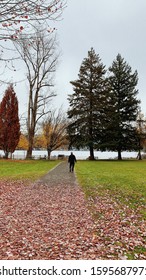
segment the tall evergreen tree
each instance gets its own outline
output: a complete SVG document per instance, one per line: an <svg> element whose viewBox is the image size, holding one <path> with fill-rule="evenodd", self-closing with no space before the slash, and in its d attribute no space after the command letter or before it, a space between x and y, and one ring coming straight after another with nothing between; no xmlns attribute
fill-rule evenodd
<svg viewBox="0 0 146 280"><path fill-rule="evenodd" d="M138 112L140 102L137 98L138 91L136 88L138 81L138 75L136 70L133 74L131 68L126 61L125 62L119 53L116 58L113 62L111 67L109 69L109 80L108 78L109 86L109 91L107 97L107 105L105 109L105 115L106 117L104 121L104 131L103 135L102 148L118 152L118 159L120 160L122 159L121 152L126 150L129 151L136 150L138 146L137 145L137 138L136 129L134 126Z"/></svg>
<svg viewBox="0 0 146 280"><path fill-rule="evenodd" d="M68 111L68 116L71 121L68 127L68 130L70 145L79 148L83 148L88 147L90 151L90 159L94 159L94 149L100 139L101 115L101 111L102 105L104 101L105 81L105 76L106 70L99 57L95 52L93 48L88 52L88 57L84 59L79 70L78 79L74 81L70 81L73 86L74 93L69 96L69 102L70 108Z"/></svg>
<svg viewBox="0 0 146 280"><path fill-rule="evenodd" d="M5 92L5 93L0 105L0 146L2 150L3 150L5 154L5 158L8 158L9 153L13 153L14 152L19 141L20 133L20 126L18 114L18 101L12 85L10 85Z"/></svg>

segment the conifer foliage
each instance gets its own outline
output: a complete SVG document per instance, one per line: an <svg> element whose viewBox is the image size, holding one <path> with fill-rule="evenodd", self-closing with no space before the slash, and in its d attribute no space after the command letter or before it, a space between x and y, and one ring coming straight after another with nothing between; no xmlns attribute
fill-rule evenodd
<svg viewBox="0 0 146 280"><path fill-rule="evenodd" d="M106 117L106 123L103 124L104 130L103 136L102 146L108 150L113 151L118 151L118 159L121 160L122 158L121 151L132 151L138 149L138 141L136 129L135 124L139 108L139 104L140 102L137 97L138 93L138 89L136 88L138 81L138 75L137 71L133 72L131 67L129 65L119 53L116 58L113 62L111 67L109 67L109 76L108 81L109 85L109 89L107 97L107 106L104 108Z"/></svg>
<svg viewBox="0 0 146 280"><path fill-rule="evenodd" d="M138 137L135 124L139 108L140 100L137 99L138 92L137 88L138 79L138 75L137 71L132 73L132 70L128 63L118 54L111 67L109 67L109 74L105 76L107 72L98 55L96 55L92 47L88 53L88 57L84 59L81 65L78 77L78 80L70 82L73 86L73 94L69 96L69 102L70 108L68 111L68 116L71 121L68 127L68 131L70 146L78 148L89 148L90 152L90 159L94 159L94 149L104 151L117 151L119 160L122 159L121 151L131 151L138 150Z"/></svg>
<svg viewBox="0 0 146 280"><path fill-rule="evenodd" d="M9 154L14 152L19 141L20 133L20 126L18 112L18 101L16 95L14 91L12 83L7 89L1 102L0 107L0 148L4 151L5 155L5 158L8 158Z"/></svg>
<svg viewBox="0 0 146 280"><path fill-rule="evenodd" d="M78 79L74 81L71 81L73 88L74 93L69 96L69 100L70 108L68 111L68 116L70 120L70 123L68 127L68 130L70 145L79 148L83 148L88 147L90 151L90 159L94 159L94 149L98 142L100 138L101 110L103 106L106 80L105 77L105 67L102 63L99 56L95 52L92 47L88 53L88 57L84 59L81 65L79 72Z"/></svg>

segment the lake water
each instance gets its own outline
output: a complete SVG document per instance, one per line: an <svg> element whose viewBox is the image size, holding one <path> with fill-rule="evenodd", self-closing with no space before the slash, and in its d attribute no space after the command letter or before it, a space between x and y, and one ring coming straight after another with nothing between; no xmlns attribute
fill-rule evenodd
<svg viewBox="0 0 146 280"><path fill-rule="evenodd" d="M96 151L94 152L95 158L102 159L112 159L117 158L117 152L102 152ZM79 160L83 160L88 158L89 156L89 151L73 151L78 161ZM58 150L56 151L52 151L51 156L52 159L58 158L58 154L59 155L69 156L71 152L71 151ZM16 150L13 154L13 158L16 159L25 159L26 155L26 151L22 150ZM36 150L38 151L34 150L32 156L37 159L45 156L47 157L47 151L43 150L40 151ZM122 152L122 158L136 158L137 156L137 152ZM4 154L3 151L0 150L0 154L1 158Z"/></svg>

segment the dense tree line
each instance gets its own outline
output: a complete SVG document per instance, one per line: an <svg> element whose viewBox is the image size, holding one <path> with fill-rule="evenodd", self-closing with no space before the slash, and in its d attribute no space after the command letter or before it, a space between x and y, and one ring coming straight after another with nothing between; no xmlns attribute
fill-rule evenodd
<svg viewBox="0 0 146 280"><path fill-rule="evenodd" d="M68 127L69 141L71 146L78 148L89 148L90 152L90 159L94 159L94 150L109 151L117 151L119 160L122 159L121 151L129 151L138 150L138 135L136 127L136 121L138 113L140 109L139 105L141 101L137 99L138 92L137 88L138 80L138 75L137 71L133 72L131 68L121 55L119 53L107 71L100 58L96 53L92 47L88 53L88 57L84 59L79 70L78 79L70 82L73 86L73 94L69 95L69 103L70 107L68 111L68 118L70 119L70 123Z"/></svg>
<svg viewBox="0 0 146 280"><path fill-rule="evenodd" d="M133 72L131 68L119 53L108 70L104 66L98 54L97 55L92 47L88 53L88 57L84 59L79 70L78 80L71 81L73 88L73 94L69 96L69 103L70 107L68 111L69 124L66 132L67 121L63 118L56 124L56 120L49 112L48 103L55 94L51 89L55 85L52 79L52 75L56 70L56 65L58 57L56 53L56 42L55 37L47 35L52 33L49 22L60 17L66 4L66 0L36 1L28 1L20 0L18 1L1 1L0 5L1 25L0 39L4 42L8 40L14 43L15 47L27 69L27 76L29 87L27 118L27 138L22 134L20 138L20 126L18 114L18 101L12 85L9 86L0 105L0 146L4 151L6 157L15 150L16 146L23 146L27 147L27 157L31 158L34 145L38 141L40 146L45 144L49 155L52 150L69 141L69 146L79 148L89 148L90 154L90 159L94 159L94 150L106 151L104 150L117 151L118 155L118 159L122 159L122 151L138 150L140 159L140 152L145 142L145 128L142 128L143 119L138 118L140 101L137 99L138 93L137 87L138 81L138 75L137 71ZM42 126L42 132L39 141L35 139L38 122L43 116L48 116ZM13 58L9 59L1 55L1 61L13 61ZM38 27L41 22L41 33Z"/></svg>
<svg viewBox="0 0 146 280"><path fill-rule="evenodd" d="M73 89L73 94L69 95L69 103L70 107L67 113L69 121L66 119L65 114L60 107L58 113L52 110L44 111L42 115L40 111L40 117L45 115L45 119L41 122L41 132L36 134L35 129L33 136L33 145L31 142L31 152L34 148L45 148L48 152L48 158L50 158L51 151L63 146L75 147L78 149L88 147L90 152L90 159L94 159L94 150L107 151L117 151L119 160L122 159L122 151L129 151L138 150L139 159L141 159L141 148L145 146L146 132L145 120L139 112L140 108L140 102L138 98L138 89L137 91L138 76L137 71L133 72L131 68L119 53L107 71L100 58L95 52L93 48L88 52L88 57L83 60L79 72L78 79L71 82ZM18 114L18 102L12 84L7 89L0 105L0 148L4 150L5 156L8 157L9 153L13 153L16 148L29 150L30 145L30 139L28 131L24 134L20 132L20 126ZM40 108L39 98L36 103L36 107ZM43 95L39 95L40 89L37 93L42 99ZM35 104L31 97L31 105ZM46 95L43 103L46 105Z"/></svg>

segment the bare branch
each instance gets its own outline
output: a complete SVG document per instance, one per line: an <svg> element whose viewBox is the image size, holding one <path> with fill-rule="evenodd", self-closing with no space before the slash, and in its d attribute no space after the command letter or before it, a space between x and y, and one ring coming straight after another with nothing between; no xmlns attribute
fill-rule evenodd
<svg viewBox="0 0 146 280"><path fill-rule="evenodd" d="M15 43L16 48L19 54L25 65L27 72L27 78L29 85L28 113L27 124L29 142L28 157L30 157L32 152L33 144L33 140L35 133L36 127L38 122L48 111L48 104L55 95L52 89L54 85L53 80L53 76L56 70L57 63L58 59L58 54L56 54L57 43L56 38L52 33L46 37L44 32L37 30L34 37L30 36L27 42L23 36Z"/></svg>
<svg viewBox="0 0 146 280"><path fill-rule="evenodd" d="M27 1L21 0L4 0L0 2L0 40L8 40L6 39L17 40L22 32L26 35L32 33L36 23L41 24L47 28L48 32L52 32L55 28L51 29L49 25L50 21L55 21L60 19L63 10L66 6L66 1L64 0L36 0Z"/></svg>
<svg viewBox="0 0 146 280"><path fill-rule="evenodd" d="M50 158L50 155L52 151L62 146L67 144L67 135L66 131L67 125L67 120L66 116L61 107L56 114L56 110L51 111L48 115L46 119L43 123L42 125L43 129L43 131L46 141L47 144L48 158Z"/></svg>

